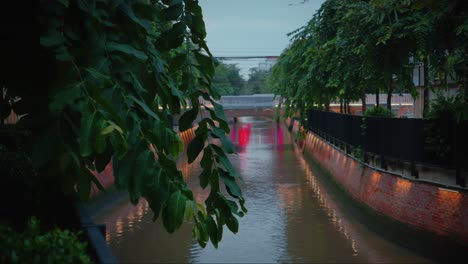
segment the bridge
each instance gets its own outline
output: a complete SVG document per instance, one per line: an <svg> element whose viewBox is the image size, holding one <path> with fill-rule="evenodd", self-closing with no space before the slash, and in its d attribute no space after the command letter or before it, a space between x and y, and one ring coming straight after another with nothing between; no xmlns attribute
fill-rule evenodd
<svg viewBox="0 0 468 264"><path fill-rule="evenodd" d="M274 118L275 114L275 109L280 101L279 96L275 98L274 94L255 94L253 95L227 96L222 96L218 103L222 105L225 111L226 118L229 120L233 119L234 117L255 116L264 116ZM204 101L200 102L209 106L211 103Z"/></svg>

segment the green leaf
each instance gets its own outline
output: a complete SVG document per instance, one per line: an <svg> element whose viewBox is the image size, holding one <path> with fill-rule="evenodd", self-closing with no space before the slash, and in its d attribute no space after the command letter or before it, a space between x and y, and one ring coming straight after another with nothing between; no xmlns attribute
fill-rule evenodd
<svg viewBox="0 0 468 264"><path fill-rule="evenodd" d="M239 224L237 219L234 215L230 214L225 220L227 226L231 232L235 233L239 232L238 231Z"/></svg>
<svg viewBox="0 0 468 264"><path fill-rule="evenodd" d="M204 21L203 22L202 10L200 6L197 1L185 0L186 8L189 13L190 11L191 20L192 24L189 24L190 28L193 33L193 36L196 36L202 43L206 36L206 31ZM199 44L198 40L193 42Z"/></svg>
<svg viewBox="0 0 468 264"><path fill-rule="evenodd" d="M128 149L128 145L127 141L122 134L118 134L114 133L110 135L109 139L115 152L114 153L118 158L122 158L126 153Z"/></svg>
<svg viewBox="0 0 468 264"><path fill-rule="evenodd" d="M141 60L146 60L148 59L147 55L143 52L127 44L118 43L114 42L109 42L107 45L108 51L116 51L124 53L128 55L130 55Z"/></svg>
<svg viewBox="0 0 468 264"><path fill-rule="evenodd" d="M99 95L94 95L93 98L98 104L100 112L101 113L105 116L110 116L115 123L120 127L125 130L126 124L124 120L117 112L115 107L106 99Z"/></svg>
<svg viewBox="0 0 468 264"><path fill-rule="evenodd" d="M234 146L230 139L226 137L224 130L216 127L215 127L211 129L213 135L217 138L219 138L226 153L234 153Z"/></svg>
<svg viewBox="0 0 468 264"><path fill-rule="evenodd" d="M91 188L91 180L88 173L86 172L79 173L78 180L77 188L79 196L81 201L88 201L89 199L90 192Z"/></svg>
<svg viewBox="0 0 468 264"><path fill-rule="evenodd" d="M166 206L163 211L163 224L166 229L169 233L172 233L182 225L184 218L185 207L187 199L180 191L175 191L170 197Z"/></svg>
<svg viewBox="0 0 468 264"><path fill-rule="evenodd" d="M148 201L151 208L154 214L153 217L153 221L156 221L160 214L161 210L169 197L169 180L166 174L163 173L161 168L158 164L149 176L148 179L149 179L145 186L145 192L144 196Z"/></svg>
<svg viewBox="0 0 468 264"><path fill-rule="evenodd" d="M113 150L110 144L106 144L106 149L103 153L99 154L96 155L95 162L95 167L97 171L98 172L102 172L109 163L111 160L113 154Z"/></svg>
<svg viewBox="0 0 468 264"><path fill-rule="evenodd" d="M123 12L125 14L134 22L146 31L147 34L151 34L153 30L148 21L139 17L135 15L134 11L131 6L126 4L127 3L121 3L119 6L120 8Z"/></svg>
<svg viewBox="0 0 468 264"><path fill-rule="evenodd" d="M65 41L65 39L63 35L56 31L54 31L52 35L46 36L41 36L40 39L40 44L45 47L56 47L62 45Z"/></svg>
<svg viewBox="0 0 468 264"><path fill-rule="evenodd" d="M130 176L129 181L129 188L130 200L134 205L138 204L139 199L143 191L145 174L148 173L152 162L154 162L154 157L151 151L149 149L141 152L137 156L134 169Z"/></svg>
<svg viewBox="0 0 468 264"><path fill-rule="evenodd" d="M192 124L193 122L197 117L199 110L198 108L193 108L188 111L184 112L182 116L179 119L179 130L182 132L188 129L192 128Z"/></svg>
<svg viewBox="0 0 468 264"><path fill-rule="evenodd" d="M200 186L204 189L206 188L209 182L209 178L212 172L208 169L204 169L200 175L199 176L200 182Z"/></svg>
<svg viewBox="0 0 468 264"><path fill-rule="evenodd" d="M212 164L212 158L213 154L212 149L208 147L209 148L205 148L202 159L200 163L200 165L203 167L201 168L208 169Z"/></svg>
<svg viewBox="0 0 468 264"><path fill-rule="evenodd" d="M214 247L217 248L218 246L218 229L216 223L212 218L211 216L207 216L206 219L205 223L210 239L212 242Z"/></svg>
<svg viewBox="0 0 468 264"><path fill-rule="evenodd" d="M169 6L181 4L184 1L182 0L162 0L163 3Z"/></svg>
<svg viewBox="0 0 468 264"><path fill-rule="evenodd" d="M229 159L221 148L213 144L210 144L210 146L214 149L217 154L217 159L218 161L227 171L233 177L237 175Z"/></svg>
<svg viewBox="0 0 468 264"><path fill-rule="evenodd" d="M189 144L187 148L187 152L188 162L191 163L195 160L202 150L203 150L205 142L204 138L201 136L196 136Z"/></svg>
<svg viewBox="0 0 468 264"><path fill-rule="evenodd" d="M182 15L183 11L183 5L181 4L175 4L177 5L172 5L169 7L163 10L164 15L167 20L175 20Z"/></svg>
<svg viewBox="0 0 468 264"><path fill-rule="evenodd" d="M215 69L214 65L214 61L212 57L210 57L198 52L195 52L195 56L201 67L205 70L208 75L212 76L214 73Z"/></svg>
<svg viewBox="0 0 468 264"><path fill-rule="evenodd" d="M81 122L80 141L80 152L83 157L85 157L91 155L93 150L92 147L92 136L94 131L93 130L95 126L94 123L95 125L96 112L91 113L92 114L87 113L86 111L82 118Z"/></svg>
<svg viewBox="0 0 468 264"><path fill-rule="evenodd" d="M97 70L93 68L87 68L85 69L94 79L98 80L102 80L110 83L111 82L111 78L107 75L103 74Z"/></svg>
<svg viewBox="0 0 468 264"><path fill-rule="evenodd" d="M138 168L134 167L138 156L142 152L148 150L148 146L143 139L139 139L135 144L134 143L128 152L120 158L113 156L113 168L115 179L115 183L116 187L120 190L126 190L131 191L130 189L132 178L134 173Z"/></svg>
<svg viewBox="0 0 468 264"><path fill-rule="evenodd" d="M187 200L185 205L184 218L187 221L189 221L193 216L195 209L195 202L191 200Z"/></svg>
<svg viewBox="0 0 468 264"><path fill-rule="evenodd" d="M238 198L242 196L242 193L240 188L236 182L234 177L231 176L226 173L220 173L220 177L221 179L225 185L229 194L233 197L236 198Z"/></svg>
<svg viewBox="0 0 468 264"><path fill-rule="evenodd" d="M223 120L227 120L225 116L224 109L222 105L215 102L212 102L217 116ZM230 132L228 131L230 130L226 131L226 133Z"/></svg>
<svg viewBox="0 0 468 264"><path fill-rule="evenodd" d="M181 46L184 40L184 35L186 30L186 26L184 23L178 22L173 25L172 28L164 32L159 39L158 43L159 43L158 47L164 49L162 50L167 50L175 48Z"/></svg>
<svg viewBox="0 0 468 264"><path fill-rule="evenodd" d="M74 106L76 101L81 99L84 97L83 94L82 90L79 84L78 83L74 83L64 87L60 87L61 89L56 92L53 96L53 100L50 101L49 106L50 111L56 112L60 112L61 111L67 106Z"/></svg>
<svg viewBox="0 0 468 264"><path fill-rule="evenodd" d="M65 7L69 7L69 0L59 0L59 2L65 6Z"/></svg>
<svg viewBox="0 0 468 264"><path fill-rule="evenodd" d="M138 104L146 113L152 117L157 121L161 121L160 120L156 113L152 110L150 108L146 103L138 99L131 95L128 98L132 100Z"/></svg>

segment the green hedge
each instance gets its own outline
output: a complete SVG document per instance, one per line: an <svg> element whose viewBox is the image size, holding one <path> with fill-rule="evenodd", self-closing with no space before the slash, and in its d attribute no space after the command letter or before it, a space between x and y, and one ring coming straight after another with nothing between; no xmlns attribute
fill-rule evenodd
<svg viewBox="0 0 468 264"><path fill-rule="evenodd" d="M72 232L68 230L63 230L56 228L47 232L40 230L39 221L32 216L25 231L21 233L16 232L11 228L0 224L0 263L92 263L90 258L87 254L86 246L86 242L81 242L78 237L81 232Z"/></svg>

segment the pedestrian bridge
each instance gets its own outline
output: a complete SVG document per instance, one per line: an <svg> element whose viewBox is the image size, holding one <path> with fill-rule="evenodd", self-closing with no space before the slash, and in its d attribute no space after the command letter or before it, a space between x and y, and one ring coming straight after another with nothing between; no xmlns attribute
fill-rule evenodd
<svg viewBox="0 0 468 264"><path fill-rule="evenodd" d="M279 102L279 98L274 98L274 94L256 94L252 95L228 96L222 96L218 103L222 104L225 109L273 109L277 106Z"/></svg>
<svg viewBox="0 0 468 264"><path fill-rule="evenodd" d="M222 96L217 102L223 106L225 113L227 119L231 119L235 117L250 116L264 116L273 118L275 114L275 109L279 103L280 99L279 96L275 98L274 94L255 94L253 95L227 96ZM204 101L202 103L209 106L211 103Z"/></svg>

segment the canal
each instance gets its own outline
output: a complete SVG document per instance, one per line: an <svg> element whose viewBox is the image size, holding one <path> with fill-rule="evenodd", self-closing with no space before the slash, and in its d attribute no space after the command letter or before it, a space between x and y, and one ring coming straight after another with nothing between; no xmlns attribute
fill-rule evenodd
<svg viewBox="0 0 468 264"><path fill-rule="evenodd" d="M309 161L305 159L294 144L291 136L285 127L266 120L255 118L240 118L238 123L232 127L231 138L237 144L238 154L231 157L232 163L244 180L242 186L248 212L240 221L240 231L236 236L226 229L218 249L214 249L209 243L205 249L200 248L197 243L191 236L191 224L187 223L173 234L169 234L164 230L160 221L152 222L152 213L145 201L141 201L137 206L132 206L125 195L113 194L112 203L91 211L96 223L106 223L107 229L106 240L116 257L122 262L165 262L232 263L247 262L252 263L291 262L399 262L426 263L431 261L415 251L410 250L376 232L365 223L373 220L362 221L363 215L347 208L351 205L331 184L327 183L324 174ZM200 171L197 164L187 165L182 158L178 164L197 198L203 200L206 194L197 185L198 175ZM408 234L399 234L403 241Z"/></svg>

